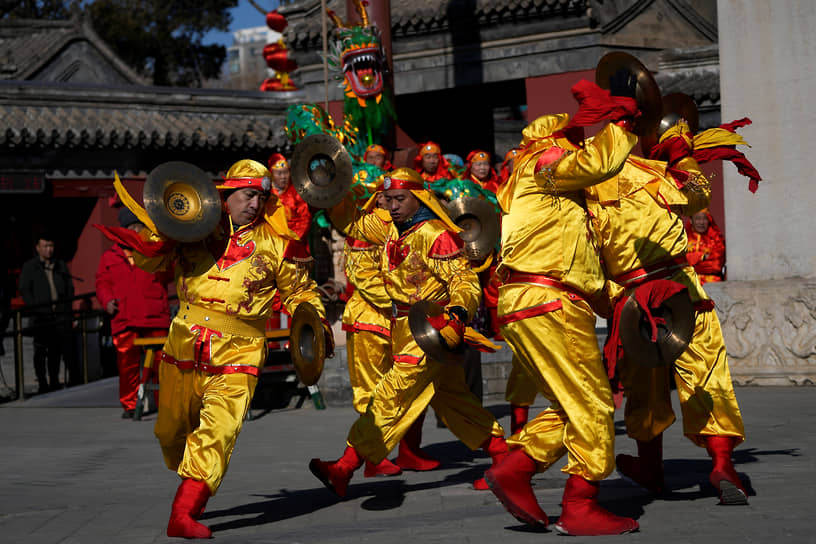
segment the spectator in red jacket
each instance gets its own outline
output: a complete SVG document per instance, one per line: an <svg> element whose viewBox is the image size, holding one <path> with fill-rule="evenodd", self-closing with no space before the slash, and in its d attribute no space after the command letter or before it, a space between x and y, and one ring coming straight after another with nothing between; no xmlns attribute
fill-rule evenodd
<svg viewBox="0 0 816 544"><path fill-rule="evenodd" d="M687 256L689 263L694 269L701 283L724 281L725 253L725 243L723 234L714 221L707 209L694 214L686 226L688 239Z"/></svg>
<svg viewBox="0 0 816 544"><path fill-rule="evenodd" d="M120 401L124 410L122 418L132 418L136 406L140 377L141 348L132 344L136 338L165 336L170 325L168 298L166 284L170 278L163 275L146 272L135 266L130 249L116 243L101 256L96 276L96 296L107 313L111 315L111 330L116 351L119 376L119 389ZM119 212L120 226L139 232L144 226L129 209L122 207Z"/></svg>
<svg viewBox="0 0 816 544"><path fill-rule="evenodd" d="M286 209L287 223L289 227L307 247L307 236L311 223L312 215L308 205L297 192L295 188L291 183L289 163L284 156L278 153L274 153L269 158L268 165L273 177L272 181L274 193L278 196Z"/></svg>

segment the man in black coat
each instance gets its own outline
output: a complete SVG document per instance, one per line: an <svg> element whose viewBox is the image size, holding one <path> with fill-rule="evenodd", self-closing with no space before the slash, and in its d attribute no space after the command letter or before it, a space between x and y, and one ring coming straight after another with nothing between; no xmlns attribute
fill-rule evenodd
<svg viewBox="0 0 816 544"><path fill-rule="evenodd" d="M40 234L35 245L36 256L23 265L20 276L19 289L32 318L31 322L34 342L34 365L40 393L60 388L59 373L61 355L68 371L70 386L82 383L76 363L75 349L72 332L71 299L74 295L72 278L65 262L54 258L55 245L52 237L46 234Z"/></svg>

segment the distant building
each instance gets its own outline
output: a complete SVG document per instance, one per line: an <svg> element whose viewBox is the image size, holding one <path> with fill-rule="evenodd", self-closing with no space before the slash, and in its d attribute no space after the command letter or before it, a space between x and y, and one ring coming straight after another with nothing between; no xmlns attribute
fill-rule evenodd
<svg viewBox="0 0 816 544"><path fill-rule="evenodd" d="M234 44L227 49L227 59L223 71L223 87L232 89L253 90L258 90L261 84L266 78L274 76L274 71L268 68L262 53L265 45L276 42L281 38L281 34L270 29L266 25L239 30L233 33Z"/></svg>

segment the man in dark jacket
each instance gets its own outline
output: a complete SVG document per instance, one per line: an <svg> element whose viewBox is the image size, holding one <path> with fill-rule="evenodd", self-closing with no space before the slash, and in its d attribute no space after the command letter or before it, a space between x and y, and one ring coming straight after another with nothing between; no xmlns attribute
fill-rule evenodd
<svg viewBox="0 0 816 544"><path fill-rule="evenodd" d="M36 256L23 265L20 276L19 289L27 307L31 307L34 347L34 365L40 393L60 388L59 376L60 356L64 359L68 375L69 385L81 384L81 377L76 364L75 349L72 332L71 300L75 294L71 275L65 262L54 258L55 243L52 236L43 233L38 236L35 247ZM48 371L46 375L46 360Z"/></svg>
<svg viewBox="0 0 816 544"><path fill-rule="evenodd" d="M140 364L142 352L139 346L134 346L133 341L139 337L166 336L170 323L166 283L173 278L169 275L146 272L135 266L132 250L119 244L115 244L101 256L96 276L96 296L107 313L111 315L111 330L116 351L119 376L119 397L124 410L122 418L132 418L136 405L140 381ZM119 226L139 232L145 227L129 209L122 207L119 212Z"/></svg>

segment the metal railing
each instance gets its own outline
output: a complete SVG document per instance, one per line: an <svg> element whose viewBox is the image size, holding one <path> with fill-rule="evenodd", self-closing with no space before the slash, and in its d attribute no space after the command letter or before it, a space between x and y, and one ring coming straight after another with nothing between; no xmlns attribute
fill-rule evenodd
<svg viewBox="0 0 816 544"><path fill-rule="evenodd" d="M12 337L14 342L15 391L17 400L25 400L25 381L23 337L32 336L37 332L48 329L54 329L58 326L66 326L71 329L71 334L79 334L81 339L81 351L80 360L82 372L82 383L88 383L89 379L88 368L88 334L102 332L104 325L105 311L93 309L43 313L36 310L69 304L79 300L87 301L91 306L91 299L95 296L95 292L78 295L69 299L62 299L49 303L34 305L29 305L11 310L13 327L12 331L0 333L0 338ZM23 326L23 317L47 316L50 320L44 324ZM95 322L93 326L88 325Z"/></svg>

